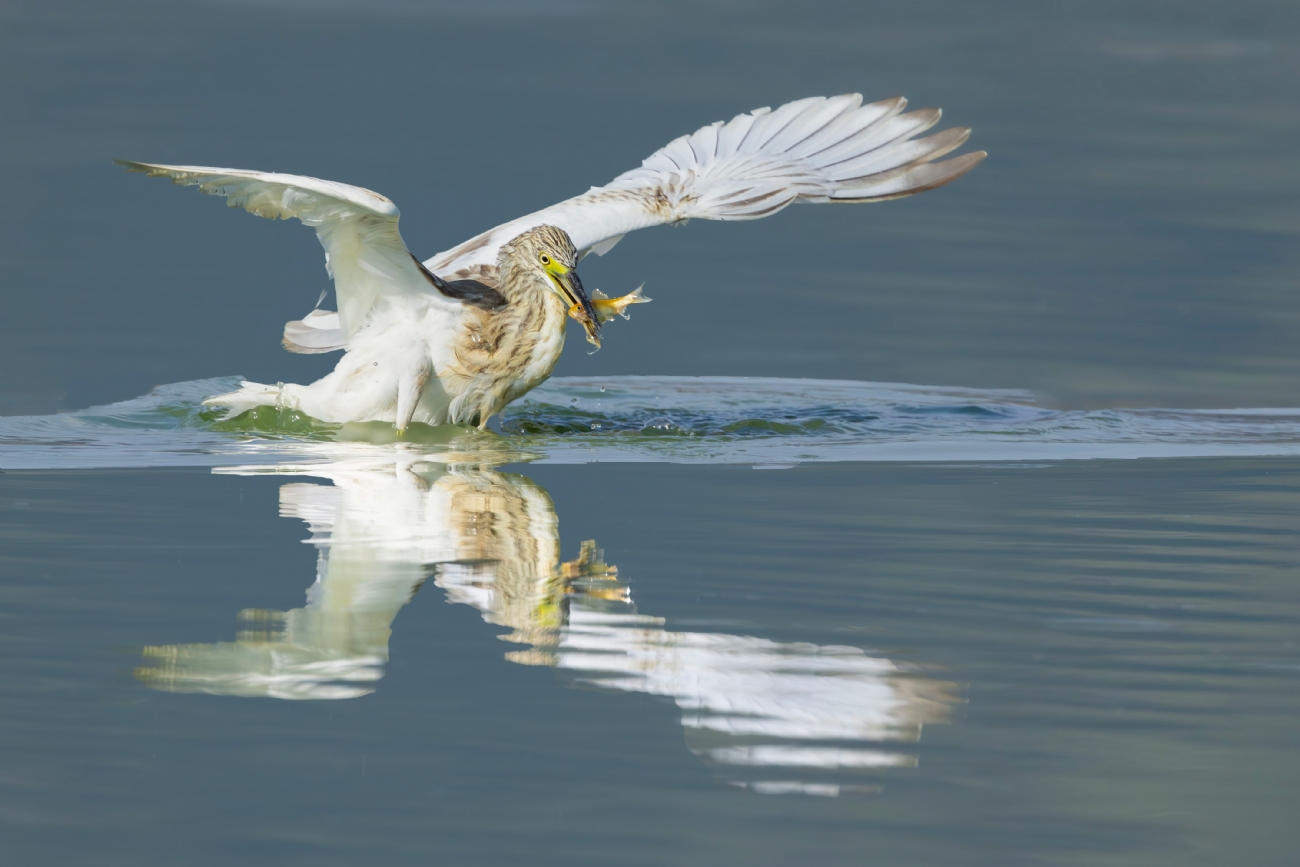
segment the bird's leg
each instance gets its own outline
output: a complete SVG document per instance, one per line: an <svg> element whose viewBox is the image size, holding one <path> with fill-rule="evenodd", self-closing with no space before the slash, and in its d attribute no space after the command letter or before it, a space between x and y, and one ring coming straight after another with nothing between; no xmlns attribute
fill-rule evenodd
<svg viewBox="0 0 1300 867"><path fill-rule="evenodd" d="M394 426L402 436L409 424L432 370L430 360L426 357L402 374L398 382L397 408Z"/></svg>
<svg viewBox="0 0 1300 867"><path fill-rule="evenodd" d="M592 295L591 302L600 323L608 321L618 315L626 319L630 317L625 309L635 303L646 303L652 300L642 294L642 286L632 292L618 298L609 299L599 290L595 290ZM569 314L577 319L575 312L572 308Z"/></svg>

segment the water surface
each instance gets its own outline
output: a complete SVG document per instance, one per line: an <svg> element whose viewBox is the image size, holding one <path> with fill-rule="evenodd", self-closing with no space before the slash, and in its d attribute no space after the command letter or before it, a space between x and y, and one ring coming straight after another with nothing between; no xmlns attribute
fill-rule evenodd
<svg viewBox="0 0 1300 867"><path fill-rule="evenodd" d="M0 219L0 860L12 864L903 865L1283 865L1296 850L1300 388L1297 119L1300 12L1289 2L875 3L330 0L17 0L0 7L0 170L8 203ZM301 225L263 222L194 193L120 173L112 158L283 170L366 185L401 205L404 238L421 257L614 177L675 136L755 107L849 90L940 106L990 159L946 189L874 207L794 207L770 220L639 232L581 266L585 284L618 295L643 282L655 302L611 326L600 354L566 353L555 380L511 408L488 432L327 425L276 410L225 422L199 405L238 372L260 382L314 380L334 358L284 354L279 332L329 288L318 244Z"/></svg>
<svg viewBox="0 0 1300 867"><path fill-rule="evenodd" d="M9 852L43 852L64 863L227 861L234 856L323 863L502 863L852 863L865 845L885 863L1284 863L1295 843L1288 818L1297 765L1296 514L1300 468L1290 458L983 465L834 464L775 471L668 465L533 466L520 473L426 462L357 466L6 473L3 483L5 778L1 791Z"/></svg>
<svg viewBox="0 0 1300 867"><path fill-rule="evenodd" d="M0 465L16 468L130 467L264 463L292 457L305 462L330 461L345 453L357 461L392 461L392 449L462 461L581 463L602 461L734 464L779 467L811 462L1116 459L1297 454L1300 450L1300 408L1244 408L1216 410L1130 409L1060 411L1039 407L1031 392L837 381L710 377L658 377L554 378L505 410L487 434L468 428L415 426L400 438L387 423L327 425L292 410L264 407L231 420L200 401L238 386L238 376L163 386L137 399L60 415L0 418Z"/></svg>

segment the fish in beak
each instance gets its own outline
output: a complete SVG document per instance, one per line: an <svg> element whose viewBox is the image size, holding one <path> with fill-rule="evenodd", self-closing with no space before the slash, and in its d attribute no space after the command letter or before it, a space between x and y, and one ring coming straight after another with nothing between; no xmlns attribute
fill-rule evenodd
<svg viewBox="0 0 1300 867"><path fill-rule="evenodd" d="M588 342L599 348L601 344L600 337L601 321L582 285L581 281L575 271L553 262L546 270L558 294L569 304L568 315L578 321L584 328Z"/></svg>

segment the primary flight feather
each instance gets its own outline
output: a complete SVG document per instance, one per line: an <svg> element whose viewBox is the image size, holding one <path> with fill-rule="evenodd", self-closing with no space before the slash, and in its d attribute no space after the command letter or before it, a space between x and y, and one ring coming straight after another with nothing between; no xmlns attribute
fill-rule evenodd
<svg viewBox="0 0 1300 867"><path fill-rule="evenodd" d="M935 162L966 142L970 130L960 127L917 139L941 118L938 108L906 112L902 97L863 105L860 94L802 99L772 110L759 109L677 139L604 186L504 224L422 262L409 252L398 230L399 211L389 199L365 189L308 177L230 169L123 162L128 168L227 197L229 204L268 218L296 218L317 230L335 286L338 312L317 310L285 326L284 346L294 352L346 351L334 371L311 385L243 383L241 390L207 400L235 415L264 404L292 408L325 422L388 421L403 431L411 422L485 424L505 406L548 378L560 356L568 316L582 323L589 341L599 346L601 323L644 299L638 291L617 299L589 298L576 273L577 262L591 251L603 256L630 230L693 219L748 220L769 216L795 202L871 202L907 196L952 182L985 158L982 150Z"/></svg>

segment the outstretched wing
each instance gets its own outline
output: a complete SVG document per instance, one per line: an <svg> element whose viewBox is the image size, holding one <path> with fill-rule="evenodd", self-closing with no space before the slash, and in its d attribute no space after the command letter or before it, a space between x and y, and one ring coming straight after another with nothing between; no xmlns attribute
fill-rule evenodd
<svg viewBox="0 0 1300 867"><path fill-rule="evenodd" d="M344 347L382 296L417 293L439 297L427 276L407 249L398 231L399 211L390 200L370 190L309 177L209 167L157 165L118 160L131 171L170 178L176 184L197 186L203 192L227 197L229 205L266 218L297 219L314 228L325 250L327 267L334 280L339 312L317 311L286 326L285 347L301 352L324 352Z"/></svg>
<svg viewBox="0 0 1300 867"><path fill-rule="evenodd" d="M567 231L581 254L608 252L625 233L636 229L690 219L749 220L768 216L795 202L870 202L908 196L952 182L984 159L985 152L968 153L942 162L933 162L966 142L970 129L954 128L920 139L914 138L939 122L940 109L924 109L904 114L906 100L901 97L864 105L858 93L828 98L814 97L789 103L773 111L765 108L712 124L675 140L646 159L641 167L620 175L609 184L495 228L425 262L427 268L444 276L495 264L499 246L529 228L549 223Z"/></svg>

